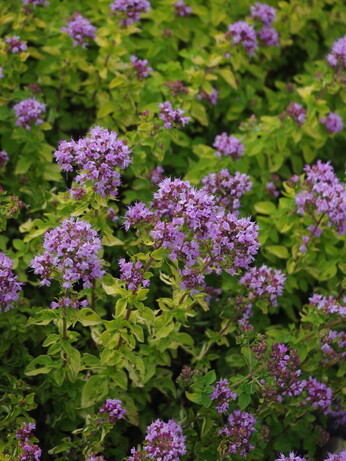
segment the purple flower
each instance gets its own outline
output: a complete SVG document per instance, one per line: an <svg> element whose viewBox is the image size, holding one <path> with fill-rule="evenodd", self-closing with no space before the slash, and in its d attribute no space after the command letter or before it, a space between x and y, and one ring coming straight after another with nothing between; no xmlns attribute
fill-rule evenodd
<svg viewBox="0 0 346 461"><path fill-rule="evenodd" d="M23 452L19 456L18 460L21 461L40 461L42 452L38 445L24 444L22 447Z"/></svg>
<svg viewBox="0 0 346 461"><path fill-rule="evenodd" d="M6 45L7 43L6 52L14 54L19 54L27 50L27 46L26 43L21 41L19 37L15 35L11 37L7 37L5 40Z"/></svg>
<svg viewBox="0 0 346 461"><path fill-rule="evenodd" d="M164 174L164 168L160 166L156 166L158 167L152 169L149 174L148 177L148 178L152 183L156 185L160 183L164 178L163 172Z"/></svg>
<svg viewBox="0 0 346 461"><path fill-rule="evenodd" d="M304 405L310 404L313 408L322 409L324 413L327 413L330 406L332 405L333 393L332 389L314 378L310 377L308 381L305 382L305 389L307 392L307 396L301 404Z"/></svg>
<svg viewBox="0 0 346 461"><path fill-rule="evenodd" d="M126 281L128 290L132 290L133 292L137 292L140 287L147 287L151 284L149 280L144 279L144 274L142 269L143 265L140 261L135 262L129 261L127 262L124 258L120 258L118 262L119 262L120 274L120 279Z"/></svg>
<svg viewBox="0 0 346 461"><path fill-rule="evenodd" d="M239 140L235 137L224 132L223 134L217 135L214 141L213 146L216 150L215 154L219 157L223 155L232 157L233 160L237 160L242 156L244 151L244 147Z"/></svg>
<svg viewBox="0 0 346 461"><path fill-rule="evenodd" d="M187 5L181 0L179 0L174 4L176 17L177 16L190 16L192 12L192 11L191 7Z"/></svg>
<svg viewBox="0 0 346 461"><path fill-rule="evenodd" d="M38 6L43 5L41 6L45 6L49 4L49 2L45 0L22 0L22 3L25 5Z"/></svg>
<svg viewBox="0 0 346 461"><path fill-rule="evenodd" d="M185 436L183 436L181 426L177 424L174 420L170 420L166 423L158 419L147 427L147 434L146 434L144 447L140 453L133 448L131 451L131 455L128 459L128 461L138 461L142 459L146 459L158 461L179 461L181 457L186 453Z"/></svg>
<svg viewBox="0 0 346 461"><path fill-rule="evenodd" d="M71 289L76 282L83 282L83 288L90 288L95 280L102 277L104 273L101 267L101 261L98 256L98 253L101 249L101 242L96 231L91 228L90 224L84 221L72 218L63 221L60 226L45 233L43 247L45 251L42 255L37 256L30 262L34 272L42 278L41 285L50 286L50 280L55 278L62 282L62 287L66 289Z"/></svg>
<svg viewBox="0 0 346 461"><path fill-rule="evenodd" d="M266 4L257 2L254 4L256 5L250 6L250 10L251 16L253 19L257 19L262 22L263 26L267 27L271 26L276 17L276 9Z"/></svg>
<svg viewBox="0 0 346 461"><path fill-rule="evenodd" d="M91 453L85 461L105 461L107 460L103 457L105 456L100 455L96 455L93 453Z"/></svg>
<svg viewBox="0 0 346 461"><path fill-rule="evenodd" d="M0 80L4 77L3 70L2 66L1 68L0 66Z"/></svg>
<svg viewBox="0 0 346 461"><path fill-rule="evenodd" d="M241 207L240 199L245 193L251 189L252 183L248 175L236 171L233 177L228 170L224 169L217 173L211 173L201 180L203 186L202 190L209 194L213 194L216 198L215 203L223 207L228 211L235 213Z"/></svg>
<svg viewBox="0 0 346 461"><path fill-rule="evenodd" d="M266 189L269 194L275 197L278 197L280 194L275 185L273 182L267 182L266 185Z"/></svg>
<svg viewBox="0 0 346 461"><path fill-rule="evenodd" d="M287 456L282 453L279 454L279 457L274 461L306 461L306 459L297 455L293 452L290 452L288 456Z"/></svg>
<svg viewBox="0 0 346 461"><path fill-rule="evenodd" d="M332 67L342 68L346 68L346 34L345 36L335 41L332 46L332 50L330 54L328 54L326 59L327 59L328 64Z"/></svg>
<svg viewBox="0 0 346 461"><path fill-rule="evenodd" d="M203 89L202 88L200 94L196 95L199 100L205 100L209 102L210 104L215 105L217 104L218 100L218 90L214 88L213 87L211 93L208 93Z"/></svg>
<svg viewBox="0 0 346 461"><path fill-rule="evenodd" d="M283 344L276 343L272 346L272 350L270 354L270 359L268 362L268 370L270 375L274 376L276 383L281 391L283 396L296 396L300 395L304 388L305 382L300 380L301 370L299 369L300 365L300 360L297 352L295 349L289 350L289 348Z"/></svg>
<svg viewBox="0 0 346 461"><path fill-rule="evenodd" d="M135 71L138 79L140 80L148 77L149 75L153 70L151 67L148 67L148 60L141 60L137 57L135 56L131 56L130 58L133 68Z"/></svg>
<svg viewBox="0 0 346 461"><path fill-rule="evenodd" d="M258 36L261 42L262 47L263 46L279 46L279 36L278 32L274 29L272 28L266 27L259 31L258 32Z"/></svg>
<svg viewBox="0 0 346 461"><path fill-rule="evenodd" d="M127 231L131 227L136 227L137 224L152 223L153 221L154 213L141 202L139 202L134 205L130 206L125 214L125 219L124 226Z"/></svg>
<svg viewBox="0 0 346 461"><path fill-rule="evenodd" d="M127 411L122 406L122 402L121 400L113 399L107 399L103 406L99 411L99 413L104 414L102 415L107 416L107 420L111 423L115 423L118 420L122 419L124 415L125 415Z"/></svg>
<svg viewBox="0 0 346 461"><path fill-rule="evenodd" d="M250 444L250 439L255 429L256 420L252 414L238 410L234 410L228 417L228 423L220 430L218 430L218 434L224 436L223 443L224 443L229 454L236 454L245 457L254 446Z"/></svg>
<svg viewBox="0 0 346 461"><path fill-rule="evenodd" d="M179 108L177 109L173 109L171 103L167 101L167 102L159 104L160 111L159 118L164 121L164 128L171 128L176 127L180 128L188 124L191 119L190 117L185 117L182 115L186 112Z"/></svg>
<svg viewBox="0 0 346 461"><path fill-rule="evenodd" d="M324 314L330 315L335 314L342 317L346 315L346 298L341 300L337 300L332 296L326 297L316 293L309 299L310 304L319 310L322 310Z"/></svg>
<svg viewBox="0 0 346 461"><path fill-rule="evenodd" d="M306 117L307 111L303 108L301 104L294 102L290 102L290 103L287 109L287 113L297 124L299 126L303 125L304 122Z"/></svg>
<svg viewBox="0 0 346 461"><path fill-rule="evenodd" d="M46 105L40 102L33 98L29 98L18 103L14 105L14 109L16 117L17 117L16 126L23 126L26 130L30 130L32 124L41 125L44 121L39 117L44 113L46 109Z"/></svg>
<svg viewBox="0 0 346 461"><path fill-rule="evenodd" d="M265 265L258 268L253 267L240 279L240 283L249 289L249 297L268 298L273 306L278 306L277 298L282 295L284 285L286 277L282 271L276 269L272 269Z"/></svg>
<svg viewBox="0 0 346 461"><path fill-rule="evenodd" d="M343 119L336 113L330 112L328 115L320 120L320 123L324 125L329 133L337 133L343 130Z"/></svg>
<svg viewBox="0 0 346 461"><path fill-rule="evenodd" d="M343 451L337 454L328 453L328 457L323 461L346 461L346 450Z"/></svg>
<svg viewBox="0 0 346 461"><path fill-rule="evenodd" d="M231 35L233 38L233 44L235 45L240 43L243 46L250 56L253 56L258 48L256 33L253 27L244 21L239 21L235 23L228 26L228 31L227 35Z"/></svg>
<svg viewBox="0 0 346 461"><path fill-rule="evenodd" d="M346 355L346 332L340 331L331 330L326 333L322 334L321 339L321 350L326 358L322 360L322 363L337 362L341 362L345 359Z"/></svg>
<svg viewBox="0 0 346 461"><path fill-rule="evenodd" d="M302 191L295 196L295 201L298 206L297 212L303 216L306 212L311 213L316 213L327 216L329 226L334 226L340 234L346 233L346 192L344 184L335 176L333 168L329 163L323 163L319 160L312 166L306 165L304 169L306 173L306 177L302 185Z"/></svg>
<svg viewBox="0 0 346 461"><path fill-rule="evenodd" d="M7 163L9 160L9 159L8 155L6 151L0 151L0 168L1 168L5 167Z"/></svg>
<svg viewBox="0 0 346 461"><path fill-rule="evenodd" d="M5 312L14 307L12 303L17 301L19 297L19 292L23 284L18 282L18 279L12 269L13 265L13 261L3 253L0 253L0 312Z"/></svg>
<svg viewBox="0 0 346 461"><path fill-rule="evenodd" d="M220 379L214 387L213 392L210 396L212 400L216 405L216 409L218 413L226 413L229 408L229 403L231 399L235 400L238 396L229 389L229 383L227 379Z"/></svg>
<svg viewBox="0 0 346 461"><path fill-rule="evenodd" d="M33 432L36 428L36 424L34 423L29 423L23 422L22 427L22 428L16 431L16 438L24 442L28 442L30 439L34 437Z"/></svg>
<svg viewBox="0 0 346 461"><path fill-rule="evenodd" d="M120 184L120 174L116 168L125 169L131 162L130 156L131 151L125 142L117 138L117 133L108 130L100 127L96 127L91 129L88 136L77 141L60 141L58 149L54 154L58 164L61 165L64 171L72 171L74 165L77 166L79 175L75 178L76 182L83 185L89 181L93 184L94 191L104 197L108 195L115 197L118 193L117 189Z"/></svg>
<svg viewBox="0 0 346 461"><path fill-rule="evenodd" d="M120 20L120 24L127 26L132 24L140 20L140 15L149 11L150 7L150 2L146 0L115 0L110 6L112 11L116 12L121 14L123 18Z"/></svg>
<svg viewBox="0 0 346 461"><path fill-rule="evenodd" d="M93 39L96 37L95 33L96 27L91 24L89 20L78 13L74 13L72 21L67 22L67 26L61 28L62 31L67 33L73 40L73 46L81 45L83 48L87 48L87 39Z"/></svg>

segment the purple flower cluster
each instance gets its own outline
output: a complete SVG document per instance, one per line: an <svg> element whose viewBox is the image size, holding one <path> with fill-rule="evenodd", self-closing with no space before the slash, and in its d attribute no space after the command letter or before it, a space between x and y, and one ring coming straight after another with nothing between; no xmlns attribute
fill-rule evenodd
<svg viewBox="0 0 346 461"><path fill-rule="evenodd" d="M182 0L178 0L174 5L175 9L175 12L176 16L190 16L192 12L192 11L191 7L185 4Z"/></svg>
<svg viewBox="0 0 346 461"><path fill-rule="evenodd" d="M144 279L144 274L142 269L143 265L140 261L135 262L129 261L128 262L124 259L122 257L119 261L120 275L120 279L126 281L127 287L128 290L132 290L133 292L137 292L140 287L147 287L151 284L149 280Z"/></svg>
<svg viewBox="0 0 346 461"><path fill-rule="evenodd" d="M105 456L100 455L96 455L93 453L91 453L85 461L105 461L107 460L103 457Z"/></svg>
<svg viewBox="0 0 346 461"><path fill-rule="evenodd" d="M261 42L262 47L263 46L279 46L279 35L277 31L275 29L267 27L264 27L264 28L258 31L258 36Z"/></svg>
<svg viewBox="0 0 346 461"><path fill-rule="evenodd" d="M16 122L16 126L23 126L26 130L30 130L32 124L41 125L44 121L39 117L44 113L46 109L46 105L38 101L34 98L29 98L18 103L13 106L17 118Z"/></svg>
<svg viewBox="0 0 346 461"><path fill-rule="evenodd" d="M266 4L257 2L252 6L250 6L250 10L251 16L253 19L257 19L262 22L263 26L267 27L271 26L276 17L276 9Z"/></svg>
<svg viewBox="0 0 346 461"><path fill-rule="evenodd" d="M17 301L19 297L19 293L18 293L21 289L22 284L18 282L18 279L12 269L13 265L13 261L8 257L4 254L0 252L0 312L5 312L14 307L13 306L12 303Z"/></svg>
<svg viewBox="0 0 346 461"><path fill-rule="evenodd" d="M211 93L207 93L203 88L200 93L200 94L196 95L199 100L205 100L209 102L210 104L215 105L217 104L218 100L218 90L214 88L213 87Z"/></svg>
<svg viewBox="0 0 346 461"><path fill-rule="evenodd" d="M286 277L284 273L277 269L272 269L265 265L258 268L254 267L250 268L246 274L240 279L240 284L244 285L249 291L249 297L268 298L273 306L278 306L277 298L282 295L284 285Z"/></svg>
<svg viewBox="0 0 346 461"><path fill-rule="evenodd" d="M174 420L170 420L166 423L158 419L147 427L147 433L145 439L145 444L143 451L139 452L133 447L131 451L131 455L128 459L128 461L140 461L146 459L158 461L179 461L181 456L182 456L186 453L185 436L183 436L182 429Z"/></svg>
<svg viewBox="0 0 346 461"><path fill-rule="evenodd" d="M1 66L0 68L0 80L4 77L3 73L3 69Z"/></svg>
<svg viewBox="0 0 346 461"><path fill-rule="evenodd" d="M275 461L307 461L306 458L297 455L293 452L290 452L288 456L287 456L282 453L280 453L278 458L275 459Z"/></svg>
<svg viewBox="0 0 346 461"><path fill-rule="evenodd" d="M341 69L346 68L346 34L345 36L335 41L332 46L332 51L328 54L326 59L327 59L328 64L332 67L340 68Z"/></svg>
<svg viewBox="0 0 346 461"><path fill-rule="evenodd" d="M309 299L310 304L314 306L316 309L320 310L325 314L329 315L336 314L341 317L346 316L346 298L340 301L331 296L326 297L316 293Z"/></svg>
<svg viewBox="0 0 346 461"><path fill-rule="evenodd" d="M301 404L304 405L310 404L313 408L322 409L326 413L330 406L332 405L333 393L332 389L314 378L310 377L308 381L304 381L304 388L307 392L307 396Z"/></svg>
<svg viewBox="0 0 346 461"><path fill-rule="evenodd" d="M110 194L114 198L117 194L117 189L120 184L120 174L116 168L125 169L131 162L130 156L131 151L125 142L119 139L116 133L100 127L96 127L91 129L88 136L77 141L61 141L54 155L58 163L64 171L73 171L73 165L77 166L79 173L75 179L77 183L84 185L88 180L92 183L95 192L105 197Z"/></svg>
<svg viewBox="0 0 346 461"><path fill-rule="evenodd" d="M171 104L168 100L167 102L159 104L160 111L159 118L164 121L164 128L171 128L176 127L180 128L188 124L191 119L190 117L183 116L184 112L181 108L173 109Z"/></svg>
<svg viewBox="0 0 346 461"><path fill-rule="evenodd" d="M270 375L274 376L276 383L281 391L283 396L299 396L303 390L305 382L298 379L301 374L300 365L300 360L297 351L293 349L290 351L288 347L283 344L276 343L272 346L272 350L270 354L270 359L268 362L268 370ZM279 401L281 401L281 396L279 396Z"/></svg>
<svg viewBox="0 0 346 461"><path fill-rule="evenodd" d="M228 454L236 454L245 457L254 446L250 444L250 439L255 429L256 420L252 414L238 410L234 410L228 417L228 423L222 429L218 431L218 434L225 437L223 441Z"/></svg>
<svg viewBox="0 0 346 461"><path fill-rule="evenodd" d="M124 17L120 20L120 24L127 26L132 24L140 20L140 15L149 11L150 7L150 2L146 0L115 0L110 6L112 11L119 13Z"/></svg>
<svg viewBox="0 0 346 461"><path fill-rule="evenodd" d="M114 423L118 420L122 419L126 413L126 408L125 410L122 406L122 402L121 400L113 399L107 399L103 406L99 411L99 413L105 416L107 416L107 421L111 422L109 423Z"/></svg>
<svg viewBox="0 0 346 461"><path fill-rule="evenodd" d="M323 117L320 121L321 124L325 125L326 128L329 133L337 133L343 130L343 119L336 113L331 112L325 117Z"/></svg>
<svg viewBox="0 0 346 461"><path fill-rule="evenodd" d="M41 5L44 6L48 5L50 3L46 0L22 0L22 2L24 5L39 6Z"/></svg>
<svg viewBox="0 0 346 461"><path fill-rule="evenodd" d="M0 151L0 168L2 168L6 165L9 160L9 159L8 155L6 151Z"/></svg>
<svg viewBox="0 0 346 461"><path fill-rule="evenodd" d="M91 287L95 280L102 277L104 273L101 267L101 261L97 255L101 247L101 242L96 231L92 229L89 223L71 217L70 219L64 220L60 226L45 233L43 247L45 251L42 255L37 256L30 262L35 274L40 275L42 279L41 285L51 286L50 278L62 279L62 287L66 289L72 288L74 283L82 281L84 288Z"/></svg>
<svg viewBox="0 0 346 461"><path fill-rule="evenodd" d="M7 43L6 52L14 54L19 54L27 50L27 46L26 43L21 41L19 37L15 35L11 37L7 37L5 40L6 45Z"/></svg>
<svg viewBox="0 0 346 461"><path fill-rule="evenodd" d="M140 80L148 77L149 75L153 70L151 67L148 67L148 60L141 60L137 57L135 56L131 56L130 58L132 65L132 66L136 73L138 79Z"/></svg>
<svg viewBox="0 0 346 461"><path fill-rule="evenodd" d="M217 173L211 173L202 179L201 181L203 185L202 190L209 194L215 195L215 203L231 212L236 213L240 206L240 198L251 189L252 183L248 175L238 172L237 172L232 176L226 168Z"/></svg>
<svg viewBox="0 0 346 461"><path fill-rule="evenodd" d="M67 26L61 28L62 31L67 33L73 40L73 46L81 45L83 48L87 48L87 39L93 39L96 37L95 33L96 27L91 24L89 20L78 13L75 13L71 21L67 22Z"/></svg>
<svg viewBox="0 0 346 461"><path fill-rule="evenodd" d="M169 250L169 256L173 261L178 260L185 266L181 271L184 287L200 286L204 284L204 274L213 272L220 274L224 269L232 275L243 268L248 268L259 248L257 237L258 226L248 218L239 218L218 205L215 196L193 188L189 182L178 179L172 180L168 178L160 182L158 191L154 195L154 199L151 209L147 207L142 203L138 203L128 209L126 214L125 229L141 224L149 227L149 233L157 248L161 246Z"/></svg>
<svg viewBox="0 0 346 461"><path fill-rule="evenodd" d="M330 330L329 332L323 334L321 338L322 345L321 349L327 358L322 360L323 363L334 362L342 362L346 357L346 332L343 331L339 332L334 330Z"/></svg>
<svg viewBox="0 0 346 461"><path fill-rule="evenodd" d="M229 389L229 383L227 379L220 379L216 384L211 395L210 396L216 407L217 413L226 413L229 408L230 399L235 400L238 396Z"/></svg>
<svg viewBox="0 0 346 461"><path fill-rule="evenodd" d="M307 113L307 111L303 108L301 104L291 101L289 105L286 110L287 111L287 115L291 117L297 124L298 126L302 126L305 120Z"/></svg>
<svg viewBox="0 0 346 461"><path fill-rule="evenodd" d="M40 461L42 452L38 445L32 444L30 439L34 438L33 432L36 427L36 423L26 423L24 422L21 429L16 432L16 438L19 439L19 445L21 449L22 453L19 455L18 460L21 461Z"/></svg>
<svg viewBox="0 0 346 461"><path fill-rule="evenodd" d="M164 178L163 172L164 174L164 168L160 166L156 166L158 167L152 169L149 174L148 177L148 178L152 183L156 185L160 183Z"/></svg>
<svg viewBox="0 0 346 461"><path fill-rule="evenodd" d="M217 135L214 141L213 146L216 150L215 154L219 157L223 155L232 157L233 160L237 160L242 156L244 151L244 147L239 140L235 137L224 132L223 134Z"/></svg>
<svg viewBox="0 0 346 461"><path fill-rule="evenodd" d="M302 186L302 191L295 196L295 201L298 206L298 213L303 215L307 212L312 214L316 213L327 216L329 220L328 225L335 226L339 233L346 233L346 190L344 184L335 176L333 168L329 163L324 163L319 160L313 166L306 165L304 169L306 176Z"/></svg>
<svg viewBox="0 0 346 461"><path fill-rule="evenodd" d="M253 56L258 48L256 33L253 27L244 21L239 21L228 26L228 35L233 36L233 44L236 45L240 43L245 49L250 56Z"/></svg>
<svg viewBox="0 0 346 461"><path fill-rule="evenodd" d="M346 461L346 450L343 451L337 454L328 453L328 457L323 461Z"/></svg>

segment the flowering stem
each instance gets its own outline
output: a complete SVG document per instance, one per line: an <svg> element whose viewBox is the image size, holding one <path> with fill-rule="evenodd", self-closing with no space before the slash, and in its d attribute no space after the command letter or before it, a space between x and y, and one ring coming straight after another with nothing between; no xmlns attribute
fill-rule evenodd
<svg viewBox="0 0 346 461"><path fill-rule="evenodd" d="M142 275L142 279L140 280L143 280L145 274L151 265L155 260L151 255L146 264L143 268ZM132 311L131 307L128 307L125 315L124 321L128 321L130 317ZM122 336L120 335L118 343L115 349L117 350L120 348L124 341ZM139 283L137 287L133 292L133 295L137 295L136 294L140 285Z"/></svg>

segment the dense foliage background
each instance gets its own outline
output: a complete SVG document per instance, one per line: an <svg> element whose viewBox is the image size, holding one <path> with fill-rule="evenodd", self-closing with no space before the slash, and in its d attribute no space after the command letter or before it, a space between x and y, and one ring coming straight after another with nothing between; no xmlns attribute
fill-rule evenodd
<svg viewBox="0 0 346 461"><path fill-rule="evenodd" d="M40 444L41 460L124 459L143 442L147 426L157 419L177 422L186 438L186 454L162 458L205 461L226 459L273 460L292 451L313 461L326 450L328 439L345 434L345 287L345 193L341 181L345 171L345 130L333 129L323 119L333 112L346 121L345 90L346 45L340 48L336 65L326 59L335 42L345 34L346 6L341 0L269 1L277 13L270 32L274 45L260 33L267 26L250 11L253 1L189 0L188 7L170 0L151 0L151 7L132 21L115 6L132 4L126 0L88 0L13 1L0 3L0 186L0 288L5 293L12 269L21 284L12 304L0 293L1 358L0 377L1 398L0 459L40 459L23 454L24 438L17 435L23 423L36 422L30 444ZM249 218L258 225L259 249L250 267L268 266L267 278L250 287L242 278L250 266L234 263L245 242L239 240L226 263L208 268L208 255L193 265L195 281L187 280L184 248L174 260L163 239L159 245L151 233L155 220L124 217L129 205L139 201L159 210L158 183L165 178L183 178L192 197L198 196L207 175L227 169L226 179L240 171L239 185L216 182L205 192L225 199L219 203L236 218ZM32 259L42 254L46 234L71 218L88 222L101 240L102 275L89 276L90 285L76 276L70 286L64 285L60 269L50 272L51 285L40 285L39 271L34 272ZM65 161L74 149L94 152L92 142L63 148L62 141L85 139L93 126L118 132L119 149L128 150L129 167L112 157L109 161L121 174L121 185L101 193L95 187L86 158ZM249 446L229 451L245 424L227 423L227 414L239 410L255 417L255 430L241 434ZM120 399L125 415L101 420L99 411L108 399ZM248 40L228 26L245 20L259 41L253 54ZM227 380L224 395L230 406L223 415L214 407L221 397L211 397L220 378ZM90 21L76 38L66 24L77 21L79 13ZM73 235L66 232L82 246L87 238L77 226ZM202 230L184 224L190 242ZM19 106L15 105L31 98L46 106ZM204 196L198 212L213 209ZM183 211L184 220L196 215L194 207ZM305 380L304 390L293 392L297 380ZM168 101L182 114L158 106ZM304 191L311 194L303 204L296 197ZM64 297L80 304L77 309L63 303ZM236 136L229 141L216 138L223 133ZM206 214L202 225L208 226L215 218ZM309 378L318 380L309 394ZM139 455L135 461L161 458ZM280 359L279 343L288 349ZM268 291L255 289L262 283L268 284ZM76 174L88 174L77 185ZM168 224L173 217L160 209ZM16 35L23 45L9 43ZM6 267L7 256L14 262L12 268ZM305 165L315 165L309 177ZM325 192L326 204L317 203ZM160 192L169 190L167 180ZM123 260L139 264L126 266ZM19 121L22 114L29 124Z"/></svg>

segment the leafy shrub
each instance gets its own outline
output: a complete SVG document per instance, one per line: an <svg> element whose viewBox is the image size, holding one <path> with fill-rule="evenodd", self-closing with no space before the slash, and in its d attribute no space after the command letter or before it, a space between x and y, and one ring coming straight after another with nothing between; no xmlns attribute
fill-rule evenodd
<svg viewBox="0 0 346 461"><path fill-rule="evenodd" d="M314 460L328 447L328 439L345 431L345 272L346 191L341 179L344 172L345 69L346 55L344 30L346 7L340 0L283 1L269 5L247 1L169 0L84 0L14 0L0 4L0 180L0 322L2 328L0 382L2 394L0 460L198 460L247 459L258 460ZM328 456L328 460L342 460L345 454Z"/></svg>

